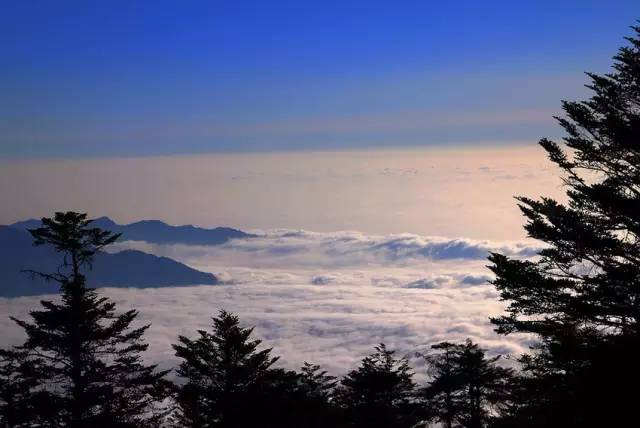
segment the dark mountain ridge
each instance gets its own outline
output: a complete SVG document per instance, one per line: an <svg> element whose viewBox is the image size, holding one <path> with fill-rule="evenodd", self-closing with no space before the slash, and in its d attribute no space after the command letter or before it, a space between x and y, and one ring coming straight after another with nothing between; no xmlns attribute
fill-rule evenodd
<svg viewBox="0 0 640 428"><path fill-rule="evenodd" d="M213 274L199 271L169 258L157 256L134 250L127 250L116 253L101 252L96 256L92 269L84 271L88 285L92 287L128 287L139 288L195 285L197 284L212 285L219 282ZM0 226L0 297L10 297L58 293L57 285L23 272L23 270L33 270L47 273L56 271L61 262L61 255L49 246L33 246L33 240L26 228L39 226L40 222L36 221L32 223L22 222L18 227L8 226ZM104 226L95 223L99 228Z"/></svg>
<svg viewBox="0 0 640 428"><path fill-rule="evenodd" d="M158 220L144 220L128 224L121 225L106 217L101 217L94 220L91 225L103 229L122 234L121 241L132 240L160 244L210 245L220 245L232 239L252 238L256 236L236 229L225 227L218 227L211 229L203 228L190 225L174 226ZM11 227L21 229L38 228L42 222L36 218L10 224Z"/></svg>

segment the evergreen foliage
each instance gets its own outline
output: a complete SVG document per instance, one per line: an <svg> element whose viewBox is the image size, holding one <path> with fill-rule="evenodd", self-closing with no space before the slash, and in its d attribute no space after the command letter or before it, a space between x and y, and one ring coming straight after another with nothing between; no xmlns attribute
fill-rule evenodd
<svg viewBox="0 0 640 428"><path fill-rule="evenodd" d="M164 413L155 407L166 394L168 385L163 379L166 372L156 370L156 366L144 364L141 354L148 348L142 337L148 326L131 327L138 314L134 309L117 315L115 304L92 289L85 287L83 269L90 268L94 255L100 250L116 240L119 236L90 226L91 221L83 213L56 213L55 217L42 219L42 227L30 231L34 238L35 245L51 245L61 254L62 262L56 273L30 272L59 284L61 301L41 301L42 309L30 312L31 320L13 319L26 332L26 342L15 350L25 366L34 365L37 370L21 380L37 391L40 404L32 408L30 424L40 423L52 427L146 427L159 425Z"/></svg>
<svg viewBox="0 0 640 428"><path fill-rule="evenodd" d="M415 387L413 380L413 372L406 358L396 358L393 351L386 348L383 343L375 347L375 352L365 357L358 368L351 371L342 379L339 397L340 403L345 409L348 426L373 428L378 427L394 428L411 427L417 422L416 410Z"/></svg>
<svg viewBox="0 0 640 428"><path fill-rule="evenodd" d="M497 363L500 357L487 358L484 350L468 340L463 344L444 342L431 346L432 352L424 355L431 380L422 392L425 399L426 411L430 419L441 424L446 428L458 427L473 428L485 427L499 412L508 394L512 374L511 370L498 366Z"/></svg>
<svg viewBox="0 0 640 428"><path fill-rule="evenodd" d="M179 422L185 426L192 427L235 427L248 426L257 415L249 410L249 403L259 397L264 380L269 373L269 369L278 359L270 355L271 349L258 350L261 340L250 340L253 329L240 327L238 317L222 310L213 320L212 331L199 330L197 339L190 339L184 336L179 336L179 343L173 346L177 357L181 359L177 374L186 381L180 388L176 398L180 408Z"/></svg>
<svg viewBox="0 0 640 428"><path fill-rule="evenodd" d="M241 327L238 317L222 310L214 319L211 332L200 330L195 340L180 335L178 344L174 345L175 354L182 360L176 373L185 381L178 389L177 400L179 411L175 419L176 424L187 427L230 427L317 428L331 426L339 426L340 414L331 401L336 381L318 366L305 363L300 373L272 367L279 358L271 356L271 349L258 350L262 341L250 339L254 329Z"/></svg>
<svg viewBox="0 0 640 428"><path fill-rule="evenodd" d="M530 391L518 413L522 418L535 426L581 426L600 423L609 425L617 418L626 418L634 411L625 388L635 386L640 379L640 368L633 358L640 348L640 27L634 27L635 37L629 38L629 45L621 48L615 57L612 72L605 75L589 74L592 97L585 101L562 103L566 116L557 120L567 133L562 144L546 139L539 141L552 162L562 171L568 202L564 204L549 198L535 199L518 197L520 207L527 220L526 229L530 237L547 244L537 261L524 261L497 254L490 255L491 268L496 275L495 285L508 305L507 315L493 319L499 333L531 333L540 339L532 354L522 359L525 375L523 383Z"/></svg>
<svg viewBox="0 0 640 428"><path fill-rule="evenodd" d="M34 391L37 386L37 379L38 364L36 360L27 358L26 353L18 350L0 350L0 423L8 428L26 426L31 420L31 415L36 411L37 395Z"/></svg>

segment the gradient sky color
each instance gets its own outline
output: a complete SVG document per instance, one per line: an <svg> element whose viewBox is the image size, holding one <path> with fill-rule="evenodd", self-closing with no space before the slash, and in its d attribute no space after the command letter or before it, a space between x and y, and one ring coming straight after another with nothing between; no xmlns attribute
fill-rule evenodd
<svg viewBox="0 0 640 428"><path fill-rule="evenodd" d="M562 201L564 191L556 169L547 161L543 150L533 144L528 147L480 147L395 149L212 154L208 155L83 159L0 160L0 224L47 215L53 211L77 210L95 217L106 215L123 224L144 219L160 219L172 224L193 224L210 227L224 225L246 230L281 228L325 232L352 230L373 234L412 233L423 235L498 240L524 239L523 218L513 198L516 194L535 198L545 195Z"/></svg>
<svg viewBox="0 0 640 428"><path fill-rule="evenodd" d="M294 150L306 150L451 144L459 142L471 144L531 142L542 136L560 135L551 115L559 113L559 100L583 97L584 71L607 72L612 57L640 13L638 1L542 1L368 2L116 1L4 1L0 18L0 157L96 157Z"/></svg>

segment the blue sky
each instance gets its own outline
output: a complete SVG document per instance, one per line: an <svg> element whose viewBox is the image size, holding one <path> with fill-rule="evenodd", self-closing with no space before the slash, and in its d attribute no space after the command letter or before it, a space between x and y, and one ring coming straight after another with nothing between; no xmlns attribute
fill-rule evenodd
<svg viewBox="0 0 640 428"><path fill-rule="evenodd" d="M542 136L560 134L550 115L557 113L560 99L585 96L583 70L605 72L634 19L640 18L640 4L636 1L506 1L336 2L110 1L5 1L0 19L0 97L0 157L87 157L185 154L224 151L257 151L391 147L463 143L476 145L532 141Z"/></svg>

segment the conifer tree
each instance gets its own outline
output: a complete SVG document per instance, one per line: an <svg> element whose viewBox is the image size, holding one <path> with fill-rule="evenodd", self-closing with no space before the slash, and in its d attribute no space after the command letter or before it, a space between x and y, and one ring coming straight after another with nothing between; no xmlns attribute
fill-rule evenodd
<svg viewBox="0 0 640 428"><path fill-rule="evenodd" d="M306 362L305 361L300 373L301 381L301 387L309 397L314 397L327 402L331 399L338 383L336 377L329 375L326 370L322 370L321 366Z"/></svg>
<svg viewBox="0 0 640 428"><path fill-rule="evenodd" d="M247 411L256 416L251 422L244 425L248 427L259 426L266 428L311 428L338 427L337 420L338 415L317 387L309 388L310 384L305 378L304 374L280 368L270 368L257 386L257 391L245 404Z"/></svg>
<svg viewBox="0 0 640 428"><path fill-rule="evenodd" d="M37 371L37 361L31 360L27 358L26 353L13 349L11 350L0 350L0 426L10 428L27 426L32 420L31 416L35 411L34 407L36 402L34 388L37 387L36 375Z"/></svg>
<svg viewBox="0 0 640 428"><path fill-rule="evenodd" d="M604 75L589 73L591 96L587 101L565 101L562 105L566 116L557 119L566 133L562 143L543 138L539 143L560 171L567 190L567 202L563 203L547 198L536 200L525 197L518 198L520 208L527 220L526 229L529 236L547 244L536 261L514 259L498 254L491 254L491 268L496 275L494 283L508 307L506 315L493 320L500 334L529 333L537 336L539 343L523 361L527 383L531 390L524 417L534 426L583 426L599 422L613 427L615 418L629 416L635 406L625 390L625 385L635 387L640 380L640 368L636 362L640 343L640 27L634 27L635 34L614 58L613 71Z"/></svg>
<svg viewBox="0 0 640 428"><path fill-rule="evenodd" d="M446 428L458 427L471 428L479 428L487 426L501 404L505 401L510 385L511 371L496 364L500 357L487 358L484 350L468 340L463 344L444 342L432 346L432 352L424 355L431 381L422 391L425 398L426 411L430 419L442 424Z"/></svg>
<svg viewBox="0 0 640 428"><path fill-rule="evenodd" d="M300 415L297 425L298 427L321 428L330 426L335 427L342 426L343 420L343 415L336 402L336 390L338 383L336 377L330 375L318 365L312 364L305 362L299 374L298 389L300 397L296 406Z"/></svg>
<svg viewBox="0 0 640 428"><path fill-rule="evenodd" d="M342 380L339 395L340 403L345 409L348 426L374 428L393 428L412 427L417 421L415 414L415 385L413 381L413 373L406 358L394 358L394 351L387 349L383 343L375 347L375 352L365 357L358 368L348 373Z"/></svg>
<svg viewBox="0 0 640 428"><path fill-rule="evenodd" d="M13 319L27 334L26 342L17 349L29 362L38 365L32 381L37 383L35 390L39 393L39 404L33 408L32 422L54 427L146 427L158 425L163 414L155 407L166 394L165 372L155 370L157 366L144 364L141 354L147 347L142 338L148 326L131 327L138 314L134 309L117 315L114 303L86 286L83 272L90 267L96 253L119 237L102 229L90 227L91 220L84 213L67 212L55 214L55 218L43 218L41 227L30 230L36 245L51 245L61 256L62 262L56 272L30 272L57 284L60 289L60 301L41 300L42 309L30 312L31 320Z"/></svg>
<svg viewBox="0 0 640 428"><path fill-rule="evenodd" d="M173 345L176 354L181 360L177 373L185 382L179 389L177 400L180 408L179 423L187 427L249 427L260 416L254 406L260 398L272 365L277 361L278 357L271 357L271 349L258 350L261 340L251 340L252 328L244 328L240 326L238 317L223 310L213 320L213 328L211 332L199 330L196 340L180 335L178 344Z"/></svg>

